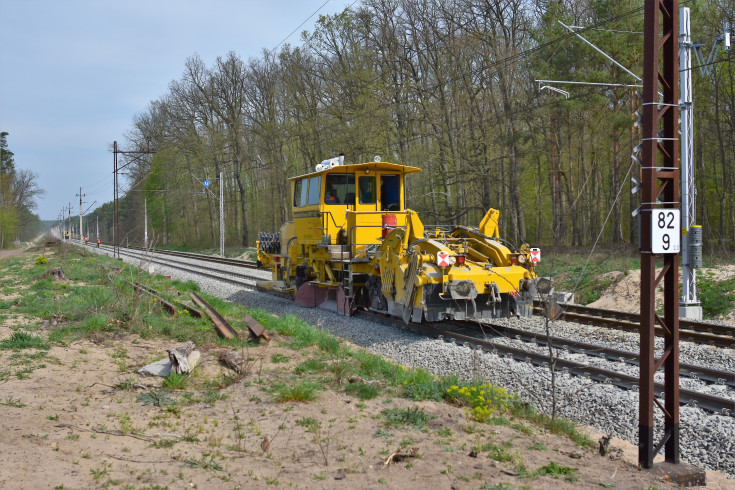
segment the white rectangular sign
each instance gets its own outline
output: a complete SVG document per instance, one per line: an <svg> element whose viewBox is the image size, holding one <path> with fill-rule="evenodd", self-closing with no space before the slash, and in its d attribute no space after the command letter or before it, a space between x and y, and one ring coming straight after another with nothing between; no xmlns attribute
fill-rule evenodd
<svg viewBox="0 0 735 490"><path fill-rule="evenodd" d="M680 252L681 231L680 214L680 209L652 209L651 226L651 249L653 254L668 254Z"/></svg>

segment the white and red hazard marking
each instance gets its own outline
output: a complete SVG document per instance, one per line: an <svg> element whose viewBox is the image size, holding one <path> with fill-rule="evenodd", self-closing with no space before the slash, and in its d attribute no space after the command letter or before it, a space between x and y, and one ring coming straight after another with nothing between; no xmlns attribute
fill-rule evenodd
<svg viewBox="0 0 735 490"><path fill-rule="evenodd" d="M441 251L437 253L437 265L442 268L446 267L450 265L449 257L449 253L445 251Z"/></svg>
<svg viewBox="0 0 735 490"><path fill-rule="evenodd" d="M536 264L540 262L541 258L541 253L540 248L531 248L530 251L530 261L534 264Z"/></svg>

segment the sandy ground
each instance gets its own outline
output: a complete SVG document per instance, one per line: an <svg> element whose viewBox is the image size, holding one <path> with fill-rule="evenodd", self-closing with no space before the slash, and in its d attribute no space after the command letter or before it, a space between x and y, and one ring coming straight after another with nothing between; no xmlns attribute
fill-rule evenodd
<svg viewBox="0 0 735 490"><path fill-rule="evenodd" d="M310 403L277 403L270 388L292 374L298 364L316 354L285 347L287 339L274 334L270 344L243 352L251 360L247 374L228 386L222 386L222 375L233 373L217 362L219 346L201 346L202 361L190 377L191 388L166 392L176 405L143 404L141 395L160 397L161 378L141 377L134 373L143 365L163 357L177 342L111 334L53 347L48 351L0 349L0 459L0 488L18 489L115 487L122 488L410 488L465 489L497 486L539 488L675 488L650 472L636 468L637 449L627 442L613 439L610 453L603 458L594 450L581 450L568 439L513 419L514 426L479 424L468 419L463 409L443 403L419 402L384 395L364 402L342 392L342 387L325 378L324 384L334 389L320 392L318 400ZM423 430L384 426L383 409L418 407L433 418ZM13 314L12 310L0 310L0 342L23 326L44 337L58 325ZM518 462L530 472L550 463L578 469L576 482L548 476L534 478L517 475ZM417 456L385 465L386 458L400 448L417 448ZM733 481L708 471L709 489L733 488ZM477 445L496 448L509 456L511 461L498 461L488 451L470 452Z"/></svg>
<svg viewBox="0 0 735 490"><path fill-rule="evenodd" d="M588 306L625 311L638 312L640 308L640 270L632 270L625 274L618 272L611 272L604 274L601 278L611 281L611 285L603 292L601 298ZM708 277L719 281L735 277L735 265L726 265L716 268L704 268L697 271L698 277ZM656 308L663 307L663 292L662 287L656 290ZM735 310L719 319L735 323Z"/></svg>
<svg viewBox="0 0 735 490"><path fill-rule="evenodd" d="M135 386L124 390L120 385L131 378L128 372L161 355L165 342L134 339L97 339L52 348L25 380L12 376L2 384L1 428L4 435L1 446L0 488L88 488L108 486L191 488L264 488L283 485L304 488L478 488L484 483L541 488L592 488L613 483L617 488L672 488L653 474L635 468L636 448L623 441L613 439L610 457L601 457L593 450L582 451L567 439L536 428L525 432L512 427L471 423L461 408L439 403L380 398L363 402L342 393L323 392L315 403L275 403L267 389L289 365L280 363L276 372L268 361L274 353L289 357L290 368L305 358L291 349L264 347L262 353L250 352L259 361L243 379L221 391L228 398L210 404L200 401L207 392L189 389L191 401L171 408L146 405L136 400L142 394L159 389L160 378L134 378ZM472 458L469 450L478 443L505 448L531 471L552 462L579 469L576 483L547 476L535 479L516 476L515 463L493 461L486 452ZM417 405L434 418L424 431L383 427L381 411L387 408L405 408ZM193 373L196 380L217 379L225 369L216 362L216 351L204 351L203 363ZM419 457L385 466L384 460L402 445L418 448ZM17 372L27 364L15 365L10 352L1 351L0 362ZM317 433L309 432L298 422L311 418L322 424ZM725 480L716 484L711 475L709 488L727 488ZM0 339L10 336L11 328L0 326ZM185 392L172 392L170 396L183 401Z"/></svg>

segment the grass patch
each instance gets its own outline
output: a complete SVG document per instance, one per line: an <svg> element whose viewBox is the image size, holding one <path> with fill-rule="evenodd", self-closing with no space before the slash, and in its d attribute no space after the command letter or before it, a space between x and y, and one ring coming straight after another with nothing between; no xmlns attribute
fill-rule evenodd
<svg viewBox="0 0 735 490"><path fill-rule="evenodd" d="M203 455L199 460L193 459L188 459L184 461L190 468L199 468L207 470L219 471L223 471L223 467L218 463L214 460L214 456L210 456L207 460L207 455Z"/></svg>
<svg viewBox="0 0 735 490"><path fill-rule="evenodd" d="M187 374L181 374L171 371L168 376L164 377L162 384L162 389L173 390L179 390L183 389L187 386L188 382L188 378Z"/></svg>
<svg viewBox="0 0 735 490"><path fill-rule="evenodd" d="M532 406L515 401L510 408L511 413L516 416L521 417L545 428L551 432L557 434L563 434L567 436L580 447L586 448L590 448L594 446L594 442L585 434L579 431L574 423L568 420L559 418L555 418L536 412Z"/></svg>
<svg viewBox="0 0 735 490"><path fill-rule="evenodd" d="M439 401L443 399L446 389L454 383L459 381L457 377L448 377L438 378L424 369L405 369L398 365L398 370L394 373L393 382L402 387L403 395L407 398L417 401L429 400L434 401Z"/></svg>
<svg viewBox="0 0 735 490"><path fill-rule="evenodd" d="M271 362L274 363L286 363L290 361L290 357L282 354L273 354L271 357Z"/></svg>
<svg viewBox="0 0 735 490"><path fill-rule="evenodd" d="M704 274L698 274L697 279L697 289L702 305L703 314L708 317L715 317L727 314L735 305L735 278L722 281L716 281Z"/></svg>
<svg viewBox="0 0 735 490"><path fill-rule="evenodd" d="M563 477L567 481L576 481L578 478L576 474L579 469L559 465L553 462L539 468L533 472L533 476L551 476L555 478Z"/></svg>
<svg viewBox="0 0 735 490"><path fill-rule="evenodd" d="M28 405L22 402L19 398L15 399L11 396L7 396L4 402L0 402L0 406L1 405L18 408L22 408Z"/></svg>
<svg viewBox="0 0 735 490"><path fill-rule="evenodd" d="M305 428L306 432L316 432L320 429L321 423L315 419L310 417L306 417L308 418L303 418L296 420L296 424Z"/></svg>
<svg viewBox="0 0 735 490"><path fill-rule="evenodd" d="M202 399L203 402L208 404L211 406L215 406L216 402L225 400L228 398L228 394L226 392L215 389L207 390Z"/></svg>
<svg viewBox="0 0 735 490"><path fill-rule="evenodd" d="M282 403L291 401L302 402L310 402L316 400L318 391L321 390L321 386L308 380L298 380L291 384L277 384L272 387L275 394L275 400Z"/></svg>
<svg viewBox="0 0 735 490"><path fill-rule="evenodd" d="M384 418L384 425L387 427L410 427L417 430L423 429L429 421L436 417L426 414L420 407L409 407L411 408L403 409L395 408L382 410L381 414Z"/></svg>
<svg viewBox="0 0 735 490"><path fill-rule="evenodd" d="M375 398L379 395L380 391L376 384L354 383L350 383L345 388L345 392L362 400L367 400Z"/></svg>
<svg viewBox="0 0 735 490"><path fill-rule="evenodd" d="M20 331L16 331L7 339L0 342L0 348L17 350L22 349L35 349L46 350L50 349L50 344L42 340L40 337Z"/></svg>
<svg viewBox="0 0 735 490"><path fill-rule="evenodd" d="M315 373L320 372L326 370L327 367L325 362L319 359L312 358L305 361L296 366L295 371L298 374L304 374Z"/></svg>
<svg viewBox="0 0 735 490"><path fill-rule="evenodd" d="M152 405L161 407L174 404L175 400L168 395L165 391L149 391L138 396L137 400L145 405L153 404Z"/></svg>
<svg viewBox="0 0 735 490"><path fill-rule="evenodd" d="M480 452L486 452L489 458L496 461L501 462L507 462L511 461L515 458L507 446L499 446L491 442L489 442L479 446L477 449Z"/></svg>

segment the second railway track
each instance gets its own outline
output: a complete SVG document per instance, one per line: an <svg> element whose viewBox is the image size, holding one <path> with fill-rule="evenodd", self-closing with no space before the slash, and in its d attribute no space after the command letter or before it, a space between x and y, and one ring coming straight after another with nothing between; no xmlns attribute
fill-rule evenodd
<svg viewBox="0 0 735 490"><path fill-rule="evenodd" d="M640 315L637 313L597 308L574 304L560 304L562 319L579 323L601 327L631 332L638 332L640 328ZM679 319L679 332L680 340L729 348L735 348L735 327L704 322ZM543 303L539 301L534 301L534 313L541 314ZM662 326L656 325L656 336L663 336Z"/></svg>

